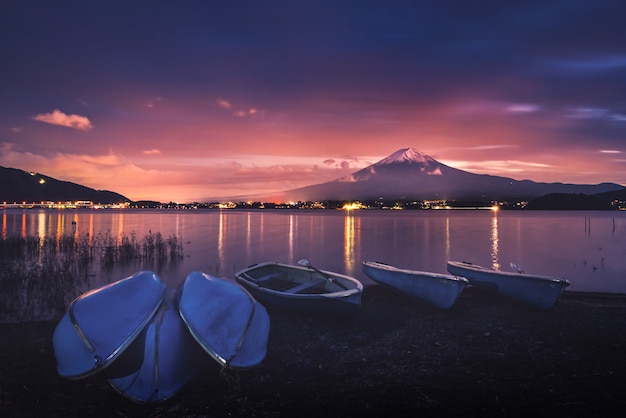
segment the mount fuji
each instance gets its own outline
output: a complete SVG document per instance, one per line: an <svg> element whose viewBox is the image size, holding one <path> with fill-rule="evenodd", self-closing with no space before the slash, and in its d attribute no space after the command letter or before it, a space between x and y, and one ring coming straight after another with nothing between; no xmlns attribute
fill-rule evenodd
<svg viewBox="0 0 626 418"><path fill-rule="evenodd" d="M572 193L593 194L624 189L624 187L614 183L588 184L540 183L527 180L516 180L511 178L472 173L450 167L413 148L405 148L397 151L378 162L344 177L328 182L286 191L281 196L287 201L344 200L372 200L382 198L386 200L406 199L417 200L479 200L483 201L500 200L528 200L551 193Z"/></svg>

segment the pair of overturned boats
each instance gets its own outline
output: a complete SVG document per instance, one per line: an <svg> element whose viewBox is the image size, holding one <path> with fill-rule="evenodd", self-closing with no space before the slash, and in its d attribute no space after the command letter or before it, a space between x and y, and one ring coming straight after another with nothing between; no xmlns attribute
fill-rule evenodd
<svg viewBox="0 0 626 418"><path fill-rule="evenodd" d="M353 277L317 269L306 260L302 260L296 265L268 262L253 265L235 274L236 282L198 272L191 272L177 289L169 289L158 275L149 271L142 271L112 284L87 292L72 301L54 331L53 342L59 376L77 380L103 372L112 386L125 397L140 403L161 402L173 396L195 376L199 364L209 357L223 367L244 369L256 366L265 358L270 326L269 314L261 303L284 308L316 313L350 315L359 313L363 284ZM364 261L362 270L374 281L441 309L449 309L467 285L482 287L542 309L551 308L570 282L561 278L497 271L464 262L448 262L449 275L401 269L383 263Z"/></svg>
<svg viewBox="0 0 626 418"><path fill-rule="evenodd" d="M265 356L270 324L267 310L237 284L199 272L190 273L178 289L169 289L158 275L150 271L141 271L128 278L83 294L70 303L66 312L56 327L53 336L53 345L59 375L66 378L79 379L103 372L113 387L127 398L140 403L164 401L176 393L194 377L202 360L209 356L223 366L235 368L248 368L259 364Z"/></svg>

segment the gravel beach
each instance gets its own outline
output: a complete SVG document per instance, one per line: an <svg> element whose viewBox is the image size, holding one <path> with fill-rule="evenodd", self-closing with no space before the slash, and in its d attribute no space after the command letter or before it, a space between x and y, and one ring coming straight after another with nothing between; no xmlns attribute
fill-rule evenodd
<svg viewBox="0 0 626 418"><path fill-rule="evenodd" d="M137 405L118 394L101 374L74 382L58 377L51 341L56 321L0 325L0 410L5 417L41 417L93 416L114 417L304 417L434 416L441 417L532 416L571 417L622 416L626 401L626 296L566 293L550 311L537 310L469 288L465 290L453 308L446 311L436 310L376 285L365 288L361 313L355 318L317 317L269 308L271 327L267 356L259 367L244 371L221 370L207 355L207 363L200 364L197 378L174 397L162 404Z"/></svg>

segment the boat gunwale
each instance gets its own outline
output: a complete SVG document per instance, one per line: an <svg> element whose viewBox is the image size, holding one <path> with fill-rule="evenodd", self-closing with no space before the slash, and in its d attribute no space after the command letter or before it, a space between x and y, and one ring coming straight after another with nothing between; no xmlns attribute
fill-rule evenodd
<svg viewBox="0 0 626 418"><path fill-rule="evenodd" d="M291 299L314 299L331 298L335 299L344 298L363 292L363 285L358 279L339 273L320 270L323 274L329 275L334 278L339 278L348 281L356 286L349 289L333 292L319 293L291 293L284 291L280 291L265 287L248 279L256 279L248 274L249 271L260 268L270 266L279 266L288 269L315 273L316 272L304 267L277 262L268 261L251 265L235 273L235 279L243 285L244 283L252 286L257 290L264 293Z"/></svg>
<svg viewBox="0 0 626 418"><path fill-rule="evenodd" d="M250 313L241 336L238 339L233 354L227 358L221 355L218 351L205 341L201 333L190 319L180 302L184 292L184 287L191 275L197 273L203 277L206 281L213 281L216 279L228 283L233 282L199 271L195 271L188 274L185 279L176 290L177 293L176 298L177 312L192 336L202 349L222 367L241 370L255 368L256 364L248 366L232 366L231 362L239 353L244 343L256 313L258 312L257 307L258 302L250 293L248 290L240 286L239 287L246 296L250 304Z"/></svg>
<svg viewBox="0 0 626 418"><path fill-rule="evenodd" d="M448 280L452 282L458 282L465 285L469 284L469 280L465 277L457 275L451 274L440 273L406 269L399 268L385 263L369 261L363 261L363 266L388 271L392 273L403 273L412 276L422 276L430 278L439 279L443 279Z"/></svg>
<svg viewBox="0 0 626 418"><path fill-rule="evenodd" d="M95 289L85 292L74 299L68 306L66 310L71 324L81 341L92 355L94 355L94 364L92 368L82 374L63 376L69 379L76 380L92 376L109 367L137 338L147 327L160 309L166 298L167 290L167 286L158 274L150 270L141 270L128 277ZM75 304L93 295L102 294L108 289L113 288L142 274L150 274L155 282L161 285L161 294L158 301L148 315L147 314L138 326L129 333L123 342L119 345L104 359L99 355L98 350L90 340L78 322L79 322L74 313Z"/></svg>
<svg viewBox="0 0 626 418"><path fill-rule="evenodd" d="M548 282L561 285L566 288L572 284L566 279L561 277L549 276L525 273L509 272L505 271L495 270L468 262L460 261L448 261L447 264L460 269L472 271L478 273L483 273L492 276L503 276L513 278L522 278L542 282Z"/></svg>

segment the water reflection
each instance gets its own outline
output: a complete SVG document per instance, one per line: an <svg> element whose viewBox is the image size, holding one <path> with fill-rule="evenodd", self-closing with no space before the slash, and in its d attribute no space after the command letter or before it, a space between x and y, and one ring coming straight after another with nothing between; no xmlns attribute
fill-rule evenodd
<svg viewBox="0 0 626 418"><path fill-rule="evenodd" d="M57 242L59 241L64 231L65 222L65 219L60 212L58 213L57 214L57 220L56 224L57 226L56 231L56 235L55 237Z"/></svg>
<svg viewBox="0 0 626 418"><path fill-rule="evenodd" d="M122 234L124 233L124 215L121 211L118 217L117 227L117 231L118 243L121 243Z"/></svg>
<svg viewBox="0 0 626 418"><path fill-rule="evenodd" d="M72 225L72 232L74 239L78 239L78 215L76 212L73 217L71 225Z"/></svg>
<svg viewBox="0 0 626 418"><path fill-rule="evenodd" d="M499 242L498 219L497 212L494 212L493 217L491 221L491 256L492 268L495 270L500 270L499 255Z"/></svg>
<svg viewBox="0 0 626 418"><path fill-rule="evenodd" d="M251 226L251 212L247 213L246 235L246 254L248 258L250 258L251 250L251 233L252 235Z"/></svg>
<svg viewBox="0 0 626 418"><path fill-rule="evenodd" d="M24 212L22 213L21 222L21 236L22 238L26 238L27 236L27 224L26 219L27 221L26 213Z"/></svg>
<svg viewBox="0 0 626 418"><path fill-rule="evenodd" d="M450 221L449 217L446 217L445 222L445 259L447 260L451 260L451 249L450 228Z"/></svg>
<svg viewBox="0 0 626 418"><path fill-rule="evenodd" d="M347 211L344 219L344 256L346 268L346 273L349 275L354 275L356 260L360 258L359 244L361 239L360 234L360 226L361 218L353 215L350 211Z"/></svg>
<svg viewBox="0 0 626 418"><path fill-rule="evenodd" d="M226 214L224 210L220 210L219 216L218 233L218 256L219 264L217 269L219 275L219 266L223 266L225 263L225 247L226 225Z"/></svg>
<svg viewBox="0 0 626 418"><path fill-rule="evenodd" d="M94 227L94 216L91 212L89 216L88 229L89 245L92 245L93 243Z"/></svg>
<svg viewBox="0 0 626 418"><path fill-rule="evenodd" d="M45 238L46 234L46 219L45 213L42 212L38 214L37 229L38 231L37 236L41 239Z"/></svg>
<svg viewBox="0 0 626 418"><path fill-rule="evenodd" d="M496 213L485 211L423 211L402 213L323 211L318 212L256 211L245 213L227 210L198 212L129 211L110 211L4 210L2 214L2 237L45 237L51 245L65 233L89 237L89 245L99 245L101 234L110 235L114 242L122 234L136 233L139 238L150 232L185 237L185 259L166 265L150 265L173 287L190 272L198 270L224 277L231 277L234 272L250 264L270 260L293 262L300 258L309 258L320 267L368 281L359 267L363 257L374 257L381 261L428 271L445 272L446 262L451 259L461 259L501 270L500 258L520 262L526 271L565 277L572 282L572 290L626 293L626 212L547 213L508 211ZM90 269L91 285L100 285L125 277L146 266L131 263L111 272L104 272L96 265ZM594 233L589 235L591 221L594 225ZM585 221L585 228L577 227ZM6 285L0 292L7 292Z"/></svg>
<svg viewBox="0 0 626 418"><path fill-rule="evenodd" d="M293 214L289 214L289 221L288 244L288 259L290 263L294 263L294 242L295 230L294 232L295 226L295 218Z"/></svg>

